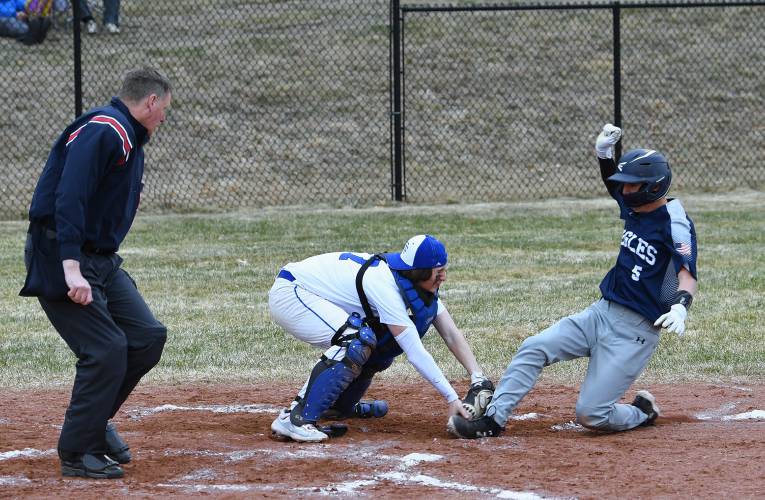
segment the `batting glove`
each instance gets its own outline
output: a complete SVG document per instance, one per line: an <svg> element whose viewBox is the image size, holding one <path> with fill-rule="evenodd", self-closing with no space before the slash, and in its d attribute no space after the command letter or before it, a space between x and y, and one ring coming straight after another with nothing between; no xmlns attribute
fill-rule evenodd
<svg viewBox="0 0 765 500"><path fill-rule="evenodd" d="M622 133L621 129L609 123L604 126L596 141L596 153L599 158L608 159L613 158L613 146L620 140Z"/></svg>
<svg viewBox="0 0 765 500"><path fill-rule="evenodd" d="M686 307L680 304L675 304L671 306L670 311L662 315L655 321L654 326L659 326L667 329L668 332L678 334L678 336L683 336L685 329L685 321L687 317L687 311Z"/></svg>

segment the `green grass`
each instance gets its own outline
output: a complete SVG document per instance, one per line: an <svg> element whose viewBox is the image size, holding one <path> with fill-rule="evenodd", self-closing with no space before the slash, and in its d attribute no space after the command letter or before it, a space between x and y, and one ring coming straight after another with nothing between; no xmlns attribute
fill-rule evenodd
<svg viewBox="0 0 765 500"><path fill-rule="evenodd" d="M450 273L441 295L488 373L497 379L522 340L566 315L580 310L599 297L598 283L615 260L621 229L613 201L601 200L550 200L530 203L427 206L399 206L352 209L290 207L231 213L139 216L122 249L126 269L132 274L156 315L169 327L169 338L161 364L147 377L152 382L233 381L237 382L296 381L303 379L319 353L288 336L269 319L266 295L281 264L322 252L338 250L377 251L398 250L410 235L427 231L446 242L450 257ZM765 372L765 332L758 314L765 306L765 193L742 192L723 195L681 196L698 229L700 291L694 303L686 336L663 335L658 351L643 377L651 381L761 381ZM1 222L0 233L0 387L69 385L73 374L74 357L49 324L36 301L16 296L23 281L24 222ZM424 342L450 378L461 379L465 374L433 330ZM586 365L585 360L551 366L542 375L547 381L578 385ZM385 380L418 380L418 374L401 358L381 377Z"/></svg>

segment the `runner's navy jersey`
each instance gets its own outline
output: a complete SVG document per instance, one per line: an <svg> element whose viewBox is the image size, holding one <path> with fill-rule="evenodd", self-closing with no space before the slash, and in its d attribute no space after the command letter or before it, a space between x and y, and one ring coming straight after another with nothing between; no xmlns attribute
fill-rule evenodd
<svg viewBox="0 0 765 500"><path fill-rule="evenodd" d="M684 266L696 280L697 241L694 224L687 215L679 200L669 199L667 204L647 213L635 212L625 204L619 183L606 180L616 170L612 159L599 159L602 177L611 195L619 205L621 218L625 221L620 250L615 266L611 269L599 285L603 298L620 304L640 314L653 322L674 304L679 283L677 274Z"/></svg>

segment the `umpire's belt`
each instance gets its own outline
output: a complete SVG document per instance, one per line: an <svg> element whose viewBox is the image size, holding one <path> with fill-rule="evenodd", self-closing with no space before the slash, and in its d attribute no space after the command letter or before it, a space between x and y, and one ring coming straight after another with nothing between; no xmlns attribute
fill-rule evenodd
<svg viewBox="0 0 765 500"><path fill-rule="evenodd" d="M297 279L290 272L284 269L281 269L276 277L284 279L291 282L293 282Z"/></svg>

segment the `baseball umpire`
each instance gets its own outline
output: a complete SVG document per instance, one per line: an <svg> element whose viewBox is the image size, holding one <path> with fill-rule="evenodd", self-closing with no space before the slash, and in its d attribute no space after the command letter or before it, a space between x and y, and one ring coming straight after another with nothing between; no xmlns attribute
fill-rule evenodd
<svg viewBox="0 0 765 500"><path fill-rule="evenodd" d="M102 478L121 478L125 471L118 465L131 461L127 445L109 422L142 377L159 362L166 338L166 329L151 313L130 276L121 267L122 260L116 252L131 226L140 201L144 168L144 145L164 120L171 101L171 83L156 69L142 68L127 72L118 96L108 105L87 111L67 127L55 143L35 189L29 214L30 222L25 250L26 282L19 295L37 297L50 322L78 358L72 394L60 435L58 450L63 475Z"/></svg>
<svg viewBox="0 0 765 500"><path fill-rule="evenodd" d="M597 138L596 147L602 178L609 193L618 203L624 228L616 263L600 284L601 298L583 311L565 318L542 332L524 341L502 377L484 416L473 421L457 416L450 417L447 427L450 432L460 438L494 437L500 434L511 412L534 385L543 367L561 361L588 356L590 360L576 406L577 421L588 428L610 431L622 431L653 423L660 414L655 398L647 391L638 391L631 405L617 403L643 370L657 347L661 327L680 335L684 333L687 314L697 287L696 269L697 245L694 226L679 200L666 198L673 176L666 158L656 150L636 149L624 154L617 165L613 160L613 147L621 136L621 129L607 124Z"/></svg>
<svg viewBox="0 0 765 500"><path fill-rule="evenodd" d="M269 294L269 304L273 319L291 335L325 351L289 409L283 410L270 426L275 435L303 442L314 442L328 439L329 427L316 427L319 418L382 417L387 413L387 403L381 400L361 401L375 374L388 368L396 356L405 352L409 361L423 377L437 389L447 402L449 415L468 415L452 386L420 340L432 323L455 357L471 375L471 382L476 386L493 386L483 375L471 349L438 295L439 287L446 280L447 253L443 244L432 235L418 235L409 239L401 253L374 254L345 252L327 253L288 264L281 269Z"/></svg>

